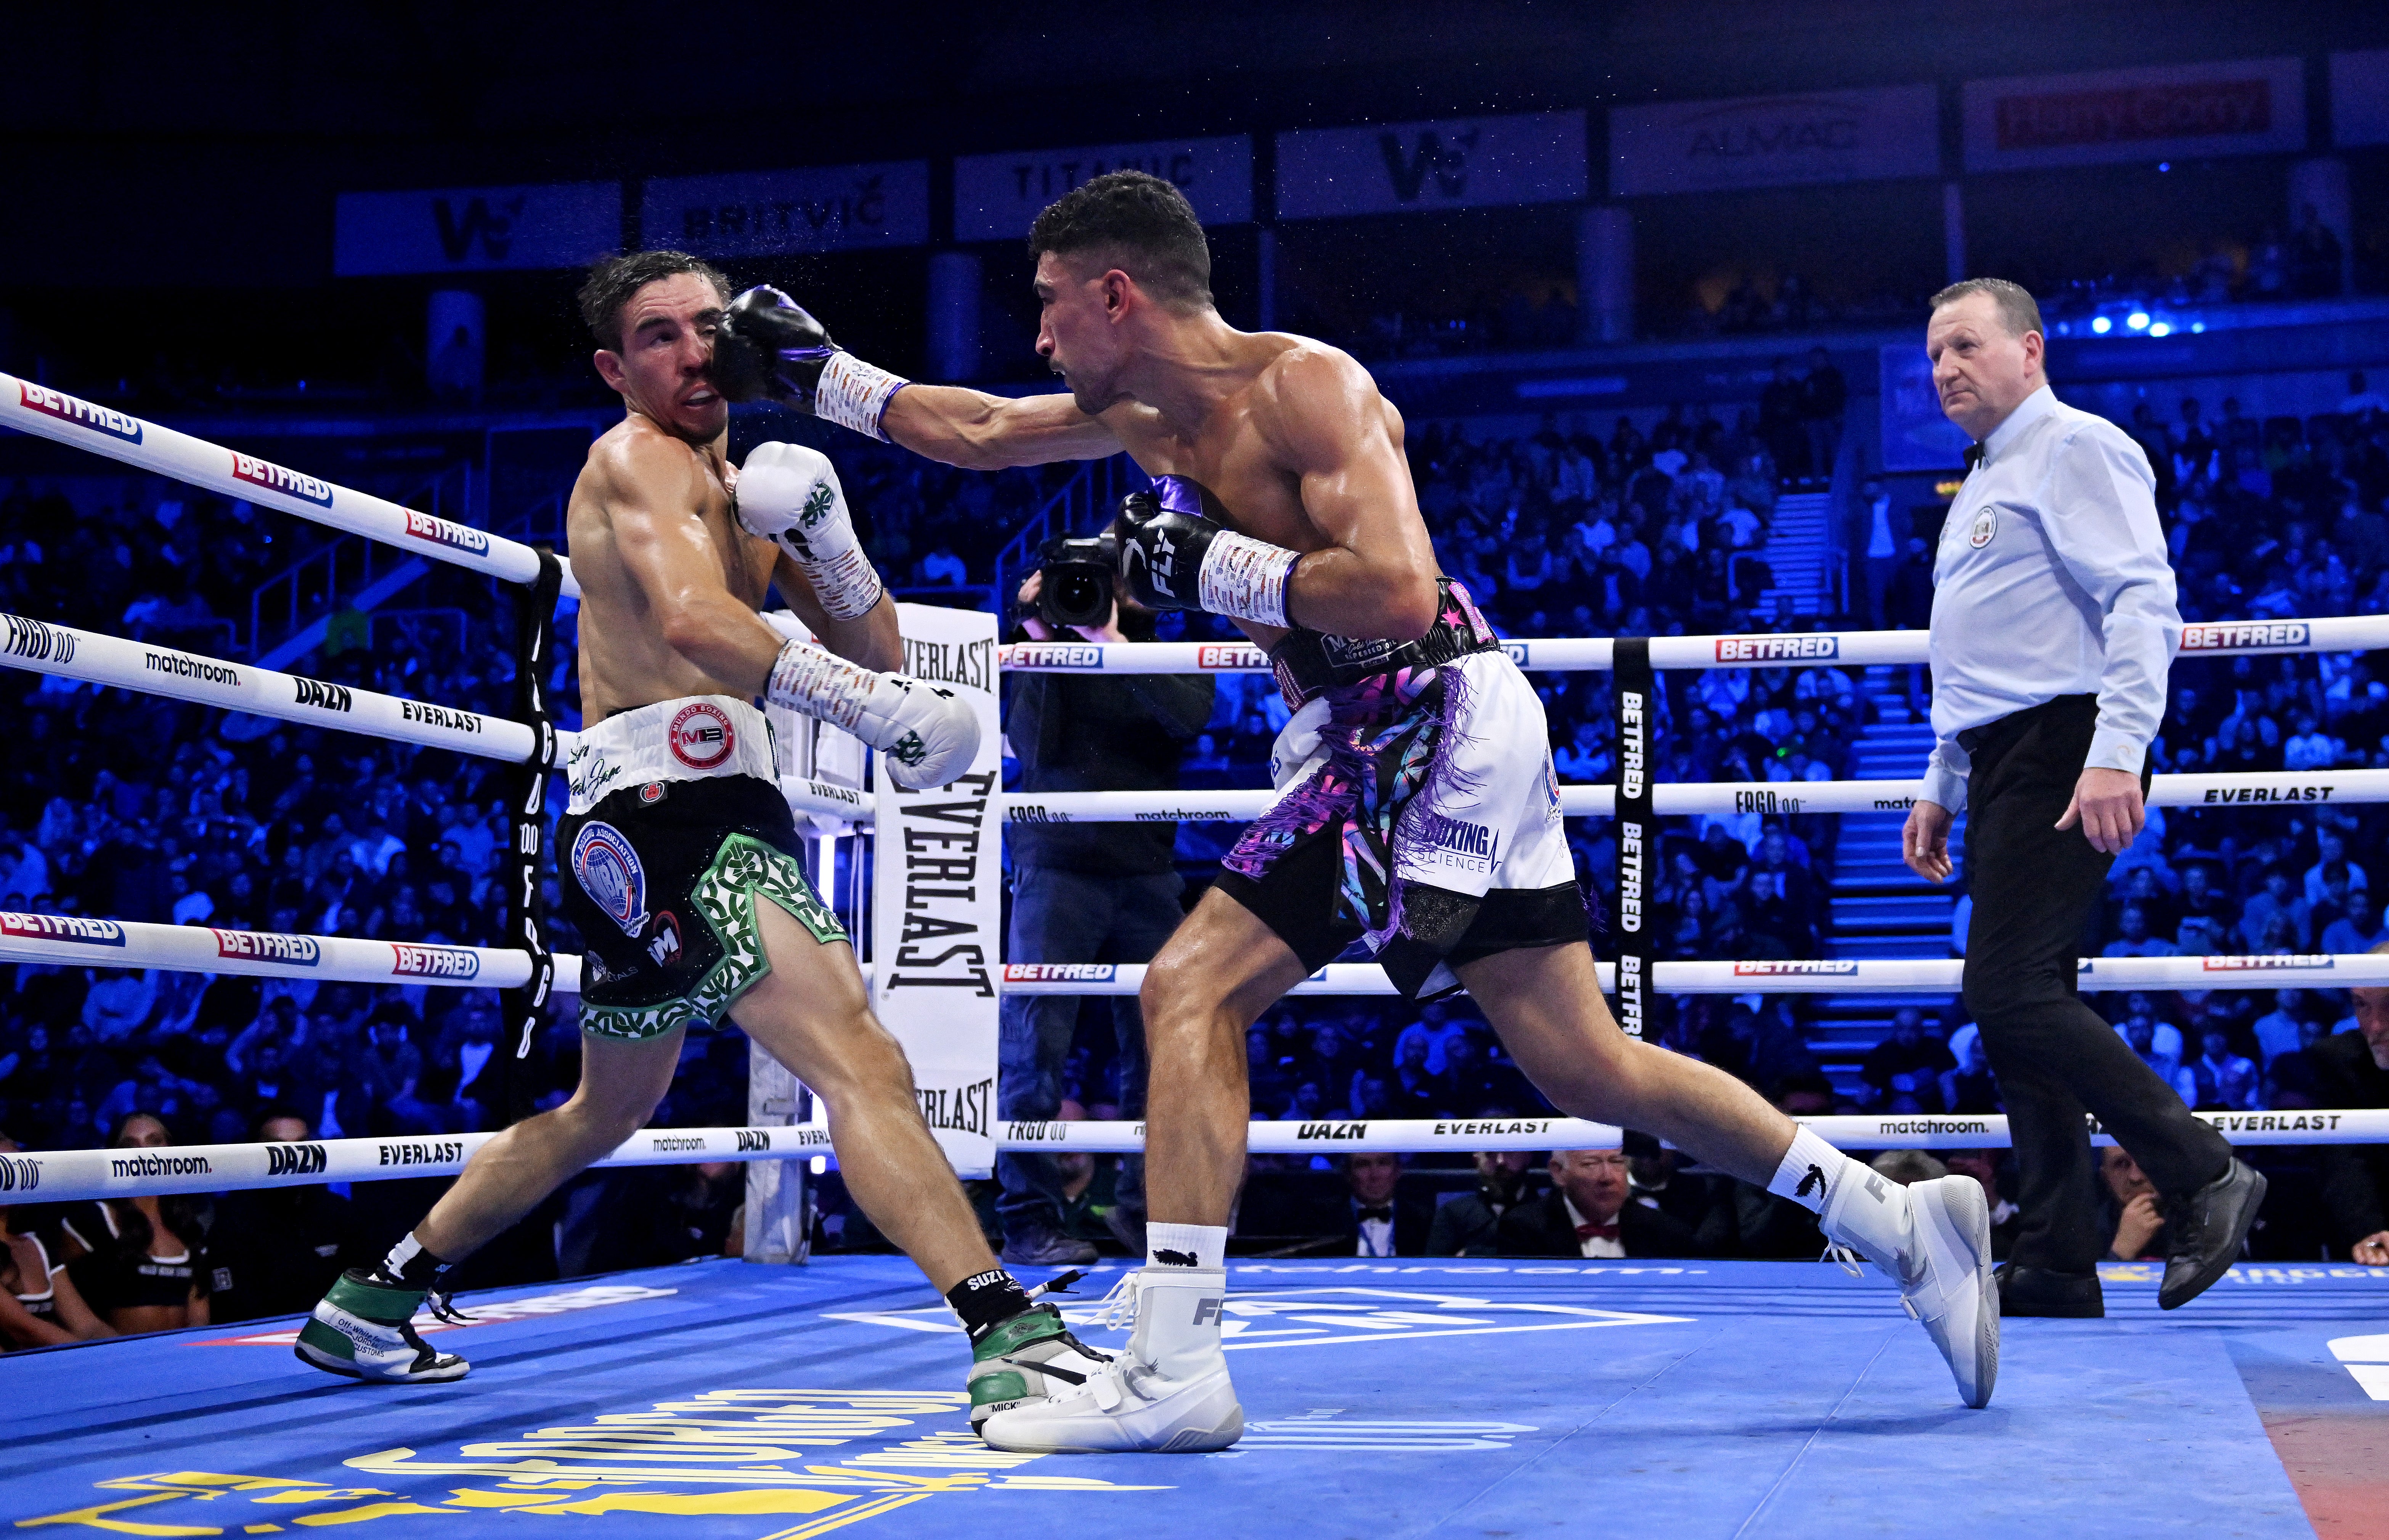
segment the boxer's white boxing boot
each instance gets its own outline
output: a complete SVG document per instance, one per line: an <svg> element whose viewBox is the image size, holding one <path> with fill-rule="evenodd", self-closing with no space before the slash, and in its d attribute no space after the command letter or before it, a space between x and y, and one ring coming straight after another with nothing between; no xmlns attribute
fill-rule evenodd
<svg viewBox="0 0 2389 1540"><path fill-rule="evenodd" d="M980 1428L991 1447L1022 1453L1208 1452L1228 1448L1243 1434L1243 1416L1221 1350L1221 1319L1225 1305L1224 1227L1149 1225L1149 1262L1143 1269L1126 1275L1105 1302L1105 1326L1134 1324L1129 1347L1075 1385L1054 1386L1054 1369L1047 1367L1048 1394L994 1413ZM1191 1266L1165 1257L1210 1264Z"/></svg>
<svg viewBox="0 0 2389 1540"><path fill-rule="evenodd" d="M1823 1190L1820 1224L1836 1251L1857 1251L1899 1286L1906 1313L1923 1326L1948 1366L1963 1404L1975 1409L1987 1405L1997 1378L2000 1333L1999 1301L1992 1263L1987 1200L1979 1183L1968 1176L1947 1176L1903 1187L1828 1147L1804 1128L1793 1146L1805 1166L1795 1185L1812 1173Z"/></svg>

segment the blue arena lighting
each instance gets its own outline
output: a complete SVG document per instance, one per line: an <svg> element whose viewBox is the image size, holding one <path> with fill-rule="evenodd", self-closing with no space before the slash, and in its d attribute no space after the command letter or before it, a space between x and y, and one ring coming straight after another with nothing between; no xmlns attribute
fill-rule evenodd
<svg viewBox="0 0 2389 1540"><path fill-rule="evenodd" d="M2093 317L2090 323L2091 329L2095 334L2105 335L2111 328L2111 323L2108 317L2102 315Z"/></svg>
<svg viewBox="0 0 2389 1540"><path fill-rule="evenodd" d="M2150 317L2145 311L2134 311L2127 317L2127 324L2133 330L2144 330L2150 326Z"/></svg>
<svg viewBox="0 0 2389 1540"><path fill-rule="evenodd" d="M2205 325L2203 321L2198 321L2191 324L2191 329L2192 333L2202 333L2206 329Z"/></svg>
<svg viewBox="0 0 2389 1540"><path fill-rule="evenodd" d="M2149 334L2153 337L2164 337L2169 335L2173 328L2169 324L2162 321L2153 322L2149 328Z"/></svg>

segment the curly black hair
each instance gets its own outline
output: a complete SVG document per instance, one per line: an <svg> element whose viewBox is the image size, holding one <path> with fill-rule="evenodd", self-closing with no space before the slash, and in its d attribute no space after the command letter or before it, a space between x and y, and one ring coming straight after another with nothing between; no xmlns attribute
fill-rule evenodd
<svg viewBox="0 0 2389 1540"><path fill-rule="evenodd" d="M1028 242L1032 260L1049 251L1064 257L1091 253L1127 273L1139 286L1165 304L1182 310L1215 308L1210 285L1211 262L1207 238L1195 212L1181 190L1167 180L1142 172L1124 170L1095 176L1045 208L1032 225Z"/></svg>

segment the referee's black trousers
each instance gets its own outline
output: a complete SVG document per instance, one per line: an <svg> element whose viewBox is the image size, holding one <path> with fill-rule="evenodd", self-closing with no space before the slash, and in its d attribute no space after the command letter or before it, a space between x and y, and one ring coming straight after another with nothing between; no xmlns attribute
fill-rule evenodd
<svg viewBox="0 0 2389 1540"><path fill-rule="evenodd" d="M2056 829L2082 771L2095 727L2096 698L2072 695L2015 713L1972 735L1964 863L1973 900L1962 989L2007 1109L2018 1172L2021 1225L2010 1256L2015 1264L2082 1274L2094 1268L2112 1238L2101 1233L2095 1164L2084 1114L2095 1115L2165 1195L2187 1193L2222 1174L2231 1151L2076 994L2076 958L2088 918L2114 860L2092 847L2078 827Z"/></svg>

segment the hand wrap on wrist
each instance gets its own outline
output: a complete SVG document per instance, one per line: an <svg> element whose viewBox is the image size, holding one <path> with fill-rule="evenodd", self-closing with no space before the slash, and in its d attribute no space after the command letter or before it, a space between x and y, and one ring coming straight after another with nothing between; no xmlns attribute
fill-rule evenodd
<svg viewBox="0 0 2389 1540"><path fill-rule="evenodd" d="M813 403L816 417L887 443L881 421L892 395L911 381L869 364L842 350L833 353L823 367Z"/></svg>

